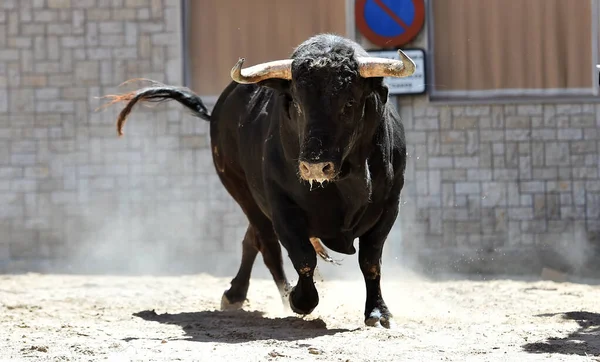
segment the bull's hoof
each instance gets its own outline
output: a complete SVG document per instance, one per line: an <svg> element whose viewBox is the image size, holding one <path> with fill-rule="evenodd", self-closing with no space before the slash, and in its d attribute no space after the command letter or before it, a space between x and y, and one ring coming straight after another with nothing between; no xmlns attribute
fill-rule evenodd
<svg viewBox="0 0 600 362"><path fill-rule="evenodd" d="M283 312L287 314L288 314L292 311L290 305L291 304L290 299L290 294L291 288L288 284L285 288L280 291L280 295L282 304Z"/></svg>
<svg viewBox="0 0 600 362"><path fill-rule="evenodd" d="M221 311L227 311L238 310L242 308L244 303L244 301L234 302L232 304L225 294L222 295L221 304Z"/></svg>
<svg viewBox="0 0 600 362"><path fill-rule="evenodd" d="M369 315L365 318L365 325L371 327L376 327L389 329L394 327L393 317L391 313L387 310L383 312L378 308L374 308Z"/></svg>
<svg viewBox="0 0 600 362"><path fill-rule="evenodd" d="M305 298L299 298L296 292L296 287L293 287L289 295L289 305L292 311L297 314L303 315L307 315L311 313L315 309L318 304L319 298L318 300L318 295L312 301Z"/></svg>

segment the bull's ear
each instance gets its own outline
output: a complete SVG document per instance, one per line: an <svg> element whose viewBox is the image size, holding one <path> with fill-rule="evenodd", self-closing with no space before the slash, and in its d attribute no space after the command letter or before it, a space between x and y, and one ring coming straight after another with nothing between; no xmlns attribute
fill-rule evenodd
<svg viewBox="0 0 600 362"><path fill-rule="evenodd" d="M371 85L372 87L372 91L378 94L380 99L382 103L386 103L388 99L389 91L388 86L383 82L383 78L379 77L375 78L371 78L372 81Z"/></svg>
<svg viewBox="0 0 600 362"><path fill-rule="evenodd" d="M389 91L387 86L383 82L383 78L370 78L371 81L370 86L370 91L369 95L366 100L365 107L365 117L368 119L377 119L381 117L383 111L388 99L388 95Z"/></svg>
<svg viewBox="0 0 600 362"><path fill-rule="evenodd" d="M288 93L290 87L291 81L282 79L278 79L274 78L276 79L269 79L259 82L258 85L270 88L279 91L283 93Z"/></svg>

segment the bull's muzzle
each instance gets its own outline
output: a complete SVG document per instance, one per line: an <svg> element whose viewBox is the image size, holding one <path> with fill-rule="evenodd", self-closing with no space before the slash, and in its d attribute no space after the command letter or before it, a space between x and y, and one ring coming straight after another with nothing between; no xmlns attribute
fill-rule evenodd
<svg viewBox="0 0 600 362"><path fill-rule="evenodd" d="M304 161L299 162L299 170L301 178L311 183L316 182L322 183L326 181L331 181L335 176L335 168L333 162L326 162L312 163Z"/></svg>

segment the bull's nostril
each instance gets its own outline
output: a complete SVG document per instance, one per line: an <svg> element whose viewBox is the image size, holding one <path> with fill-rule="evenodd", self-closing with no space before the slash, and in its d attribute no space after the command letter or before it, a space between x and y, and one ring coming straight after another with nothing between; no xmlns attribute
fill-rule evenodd
<svg viewBox="0 0 600 362"><path fill-rule="evenodd" d="M334 164L331 162L325 162L313 163L302 161L299 164L299 172L301 177L306 180L322 180L318 182L322 182L332 178L335 172L334 168Z"/></svg>
<svg viewBox="0 0 600 362"><path fill-rule="evenodd" d="M304 162L302 162L301 161L300 166L301 173L306 174L308 174L310 170L309 169L308 165Z"/></svg>

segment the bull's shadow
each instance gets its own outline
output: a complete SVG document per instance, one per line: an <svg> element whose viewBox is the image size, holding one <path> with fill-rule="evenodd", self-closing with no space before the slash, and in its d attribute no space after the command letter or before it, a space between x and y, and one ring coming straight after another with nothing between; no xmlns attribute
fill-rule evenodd
<svg viewBox="0 0 600 362"><path fill-rule="evenodd" d="M132 314L147 321L180 326L186 333L184 340L202 342L242 343L250 341L270 339L284 341L293 341L352 331L348 329L329 329L324 321L320 319L306 320L298 317L270 318L264 316L262 312L241 310L233 311L206 311L171 314L158 314L153 310L147 310Z"/></svg>
<svg viewBox="0 0 600 362"><path fill-rule="evenodd" d="M573 312L537 315L537 317L553 317L559 314L562 314L563 319L576 321L580 326L577 330L564 337L549 337L545 342L531 343L523 345L524 350L531 353L571 354L584 356L587 355L600 356L600 314L596 313L581 311L573 311Z"/></svg>

